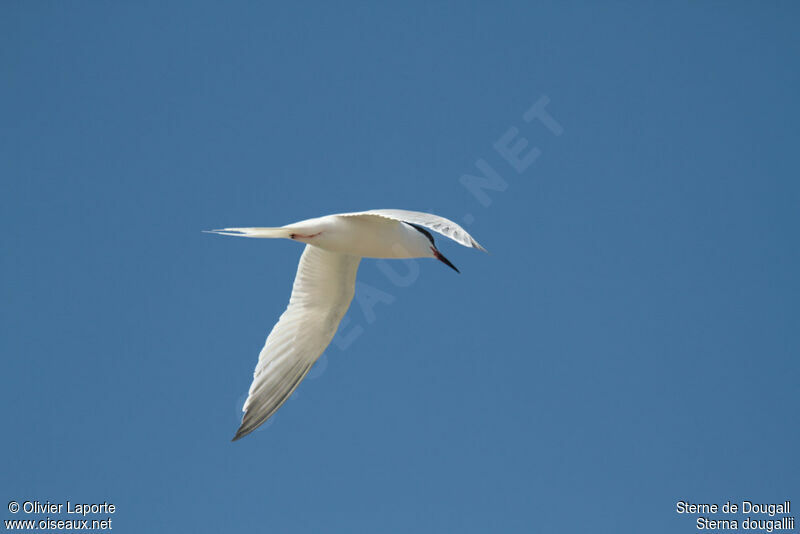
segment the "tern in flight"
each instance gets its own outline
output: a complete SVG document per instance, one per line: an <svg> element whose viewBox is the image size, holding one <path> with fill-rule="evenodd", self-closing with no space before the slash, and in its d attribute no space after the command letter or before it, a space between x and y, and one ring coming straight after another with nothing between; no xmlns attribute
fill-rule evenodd
<svg viewBox="0 0 800 534"><path fill-rule="evenodd" d="M381 209L362 212L330 215L275 228L227 228L210 231L217 234L257 238L285 238L307 244L300 259L288 306L268 336L257 363L247 399L244 404L242 422L233 439L235 441L250 433L272 416L290 396L331 341L354 296L357 268L362 257L395 259L408 258L435 258L458 272L457 268L440 253L429 230L439 233L464 246L486 251L461 226L447 219L435 215L405 210Z"/></svg>

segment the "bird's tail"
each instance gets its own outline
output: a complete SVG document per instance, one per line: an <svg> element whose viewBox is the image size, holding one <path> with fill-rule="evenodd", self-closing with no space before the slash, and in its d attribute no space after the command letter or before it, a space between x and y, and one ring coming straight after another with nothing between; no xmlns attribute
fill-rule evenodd
<svg viewBox="0 0 800 534"><path fill-rule="evenodd" d="M227 228L205 231L207 233L213 233L223 235L257 238L290 238L294 232L291 228L283 227L250 227L248 228Z"/></svg>

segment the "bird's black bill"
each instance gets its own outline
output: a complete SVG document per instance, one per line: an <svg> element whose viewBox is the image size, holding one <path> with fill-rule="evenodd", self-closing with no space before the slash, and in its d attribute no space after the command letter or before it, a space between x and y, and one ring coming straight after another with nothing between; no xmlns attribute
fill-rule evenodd
<svg viewBox="0 0 800 534"><path fill-rule="evenodd" d="M432 248L435 258L442 262L454 270L458 273L460 273L460 271L445 257L436 249Z"/></svg>

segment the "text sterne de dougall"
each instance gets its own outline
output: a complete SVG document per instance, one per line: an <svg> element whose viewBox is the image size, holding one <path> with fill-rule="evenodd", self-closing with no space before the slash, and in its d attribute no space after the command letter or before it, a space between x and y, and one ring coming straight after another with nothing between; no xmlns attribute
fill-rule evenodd
<svg viewBox="0 0 800 534"><path fill-rule="evenodd" d="M781 503L758 503L747 500L736 502L728 501L722 505L714 504L699 504L681 500L676 503L676 513L698 515L695 522L697 530L739 530L758 531L770 533L777 531L790 531L794 529L794 518L791 514L791 501L787 500ZM723 514L729 516L725 518L710 518L714 514Z"/></svg>

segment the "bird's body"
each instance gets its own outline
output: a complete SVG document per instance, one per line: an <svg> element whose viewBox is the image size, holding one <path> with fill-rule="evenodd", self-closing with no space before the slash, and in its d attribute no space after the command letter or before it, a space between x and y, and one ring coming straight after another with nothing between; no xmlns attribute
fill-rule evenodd
<svg viewBox="0 0 800 534"><path fill-rule="evenodd" d="M432 256L430 252L430 242L413 226L375 215L367 215L360 217L341 215L334 215L305 221L291 225L292 229L297 229L295 240L316 246L332 252L370 258L410 258Z"/></svg>
<svg viewBox="0 0 800 534"><path fill-rule="evenodd" d="M353 298L357 270L361 258L435 258L458 271L437 249L429 229L446 236L465 246L484 250L463 228L449 220L434 215L404 210L372 210L365 212L332 215L306 220L276 228L228 228L211 231L218 234L260 238L286 238L305 243L306 247L300 260L289 304L270 334L260 354L244 410L245 414L234 441L251 432L270 417L285 402L331 341Z"/></svg>

